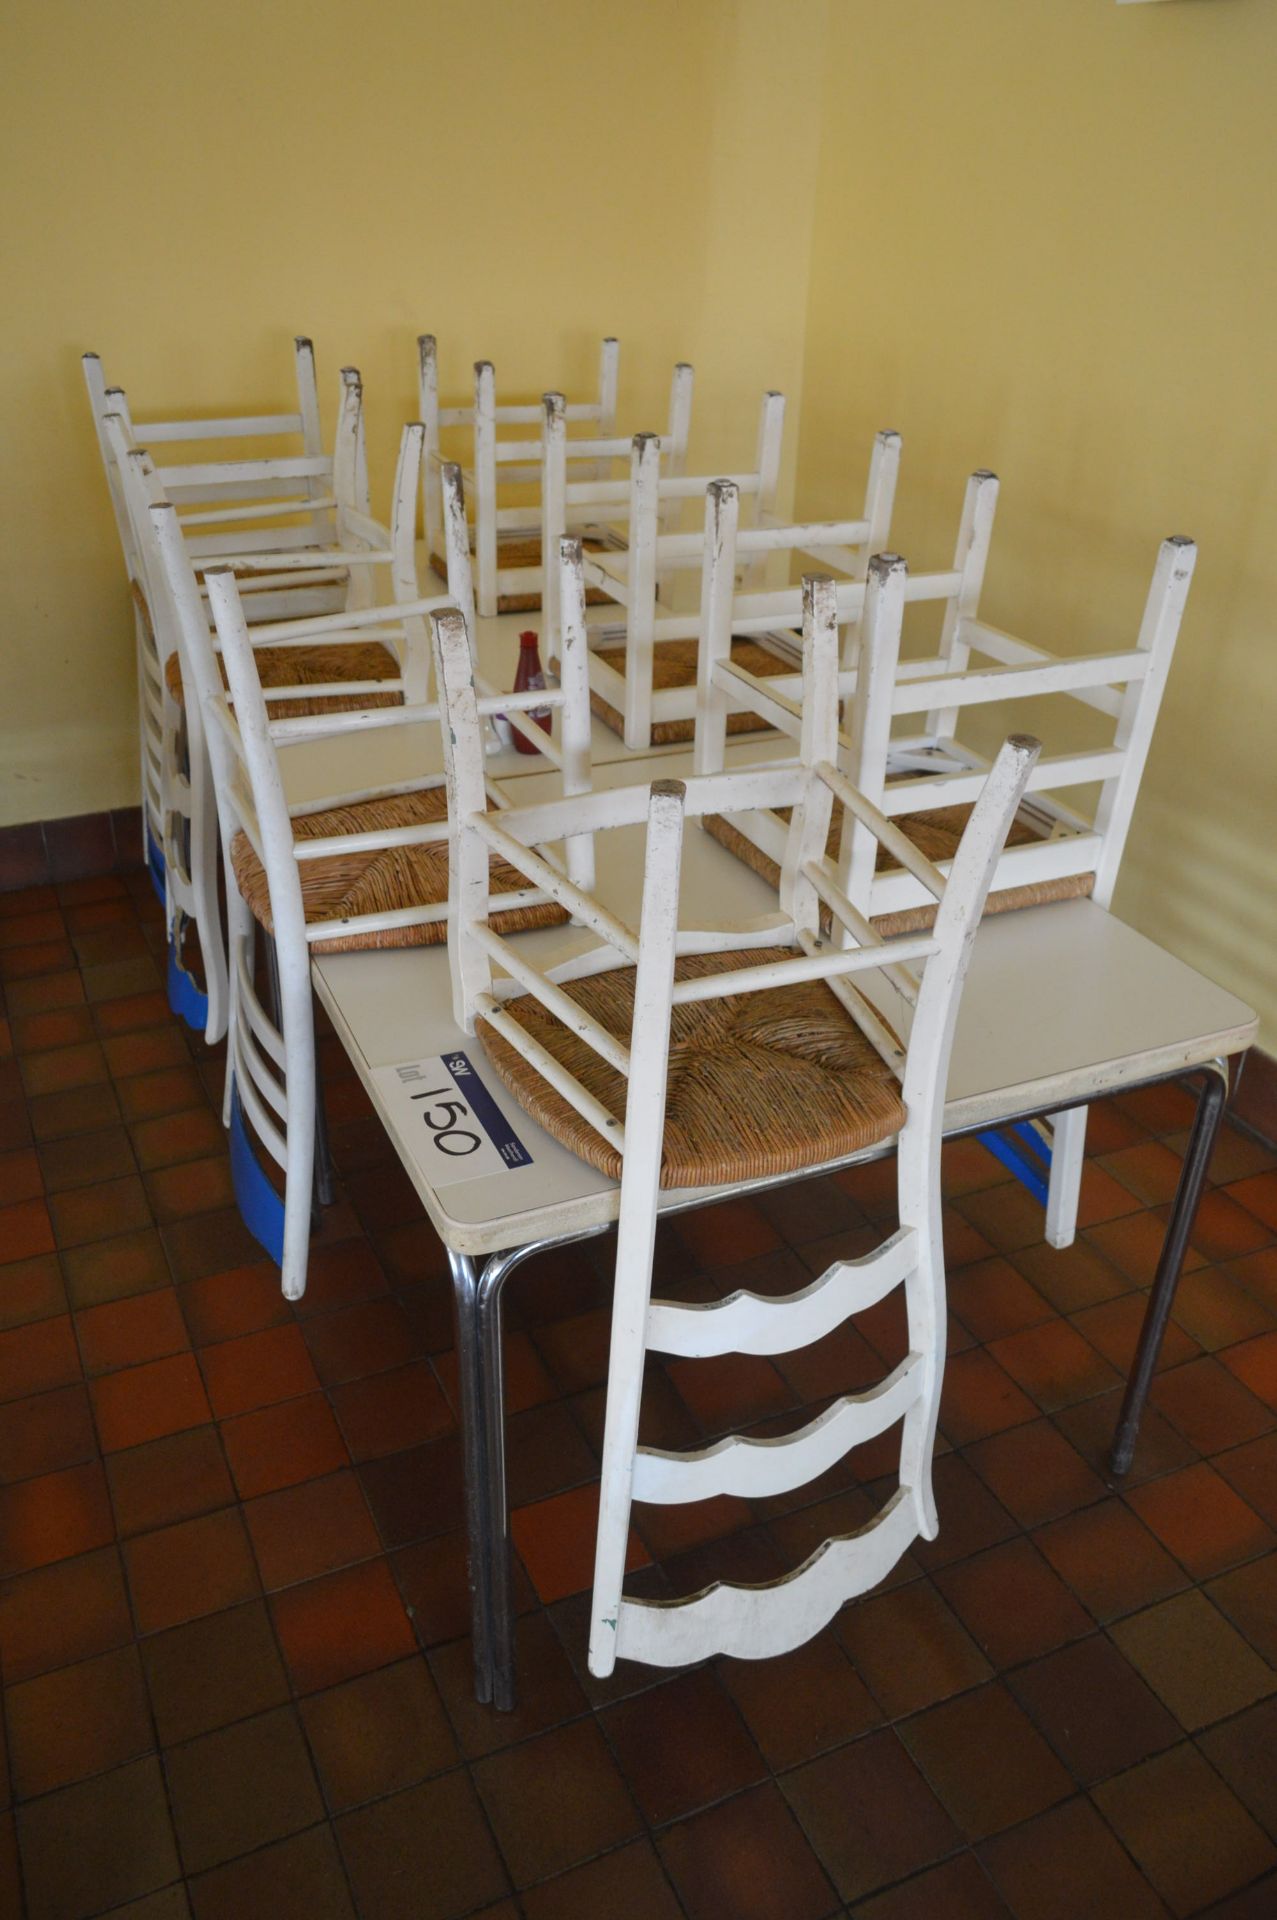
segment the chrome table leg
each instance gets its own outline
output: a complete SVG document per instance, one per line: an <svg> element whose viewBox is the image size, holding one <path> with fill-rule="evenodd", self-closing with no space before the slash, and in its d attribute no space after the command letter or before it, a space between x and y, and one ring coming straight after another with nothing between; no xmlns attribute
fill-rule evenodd
<svg viewBox="0 0 1277 1920"><path fill-rule="evenodd" d="M1150 1295L1134 1361L1129 1375L1110 1455L1110 1469L1114 1476L1123 1476L1130 1468L1138 1435L1139 1424L1156 1366L1210 1161L1222 1119L1229 1087L1227 1062L1218 1058L1199 1069L1203 1079L1197 1110L1180 1173L1175 1198Z"/></svg>

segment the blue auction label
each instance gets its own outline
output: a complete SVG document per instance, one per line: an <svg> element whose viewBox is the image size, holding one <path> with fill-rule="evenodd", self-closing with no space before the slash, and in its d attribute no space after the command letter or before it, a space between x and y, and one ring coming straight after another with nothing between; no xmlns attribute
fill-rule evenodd
<svg viewBox="0 0 1277 1920"><path fill-rule="evenodd" d="M502 1113L465 1052L456 1052L440 1058L469 1103L472 1112L507 1166L515 1168L532 1164L532 1157Z"/></svg>
<svg viewBox="0 0 1277 1920"><path fill-rule="evenodd" d="M533 1157L507 1119L467 1053L460 1050L375 1070L374 1077L384 1104L386 1120L434 1187L440 1188L507 1170L517 1170L533 1164Z"/></svg>

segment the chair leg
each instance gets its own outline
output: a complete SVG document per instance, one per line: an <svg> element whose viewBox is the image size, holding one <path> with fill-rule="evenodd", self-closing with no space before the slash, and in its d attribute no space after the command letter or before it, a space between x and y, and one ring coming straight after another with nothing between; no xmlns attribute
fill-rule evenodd
<svg viewBox="0 0 1277 1920"><path fill-rule="evenodd" d="M1052 1116L1052 1155L1046 1214L1046 1239L1054 1248L1063 1249L1072 1244L1075 1237L1082 1176L1084 1166L1087 1107L1078 1107Z"/></svg>
<svg viewBox="0 0 1277 1920"><path fill-rule="evenodd" d="M315 1092L314 1211L317 1225L319 1209L333 1205L335 1197L335 1170L332 1162L321 1076L316 1072ZM274 938L263 930L271 1016L277 1027L282 1026L282 1003L277 950ZM316 1054L318 1058L318 1042L316 1038Z"/></svg>

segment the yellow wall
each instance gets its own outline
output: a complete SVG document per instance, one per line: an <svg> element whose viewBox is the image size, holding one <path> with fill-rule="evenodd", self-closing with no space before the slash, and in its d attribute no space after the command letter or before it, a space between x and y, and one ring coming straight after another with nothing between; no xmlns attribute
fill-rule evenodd
<svg viewBox="0 0 1277 1920"><path fill-rule="evenodd" d="M1277 263L1272 227L1277 198L1277 9L1267 0L1181 0L1165 6L1119 7L1110 0L835 0L831 18L802 414L802 506L839 505L838 475L856 471L873 428L896 426L905 442L894 545L921 564L950 550L965 473L989 465L1003 480L984 606L992 622L1052 645L1126 645L1133 637L1160 537L1186 531L1199 541L1199 565L1115 902L1123 917L1260 1008L1266 1046L1277 1045Z"/></svg>
<svg viewBox="0 0 1277 1920"><path fill-rule="evenodd" d="M1273 839L1277 796L1277 432L1274 75L1277 11L1268 0L1193 0L1129 9L1102 0L613 0L374 0L357 11L331 0L9 0L0 47L0 139L5 145L0 602L0 824L127 804L136 797L130 622L77 359L93 346L139 410L284 402L293 332L315 335L327 406L342 361L364 369L376 483L384 486L400 422L413 411L414 333L438 333L445 386L459 396L477 354L495 359L504 389L587 382L602 332L622 336L622 424L659 425L673 358L699 366L693 457L727 467L751 452L758 392L774 384L801 406L802 506L843 510L861 488L869 433L890 424L906 438L896 544L919 564L949 547L964 474L986 463L1005 481L985 606L995 622L1067 644L1119 645L1132 635L1160 536L1192 532L1202 557L1117 900L1123 915L1260 1006L1275 1044Z"/></svg>
<svg viewBox="0 0 1277 1920"><path fill-rule="evenodd" d="M0 478L4 550L0 560L0 823L57 817L136 801L136 728L129 609L78 360L91 347L139 413L287 405L294 332L315 336L325 407L333 408L340 364L363 369L375 486L383 499L401 423L415 414L415 334L436 332L447 394L464 398L475 357L494 359L502 392L591 383L603 333L621 336L621 428L660 426L675 358L698 365L693 448L722 463L752 454L756 396L770 384L798 400L818 125L803 109L804 77L784 56L792 31L819 25L825 0L778 10L761 0L555 0L552 6L517 0L374 0L356 9L338 0L10 0L0 32L0 140L4 143L0 246L6 263ZM791 128L779 152L757 137L771 106ZM760 281L752 239L761 220L776 246Z"/></svg>

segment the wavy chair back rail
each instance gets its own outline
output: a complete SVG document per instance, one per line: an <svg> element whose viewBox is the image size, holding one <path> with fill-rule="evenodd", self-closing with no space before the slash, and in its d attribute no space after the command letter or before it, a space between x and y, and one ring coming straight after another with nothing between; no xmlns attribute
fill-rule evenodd
<svg viewBox="0 0 1277 1920"><path fill-rule="evenodd" d="M997 758L947 879L918 855L911 856L941 904L932 930L885 941L841 893L823 847L836 788L857 819L903 854L901 831L836 776L837 642L832 582L805 583L804 656L807 719L801 763L596 793L584 801L512 808L495 820L482 805L477 715L461 616L433 617L437 677L448 713L448 778L457 839L453 870L451 956L456 1017L467 1031L478 1030L520 1098L533 1081L548 1089L619 1163L622 1189L590 1656L592 1670L606 1675L619 1655L670 1665L717 1651L753 1658L787 1649L813 1634L845 1599L877 1582L914 1537L937 1528L929 1475L943 1352L943 1271L938 1176L943 1092L960 988L984 895L1037 752L1035 741L1009 741ZM837 1263L807 1289L782 1301L739 1295L707 1308L651 1300L658 1189L665 1175L672 1024L822 984L848 1028L857 1030L877 1075L894 1075L901 1089L868 1126L873 1139L899 1134L900 1228L867 1260ZM688 1501L723 1492L761 1494L804 1484L853 1444L902 1421L900 1487L881 1514L857 1536L830 1542L789 1578L760 1589L718 1586L685 1601L655 1605L625 1598L622 1579L632 1500ZM908 1358L871 1394L846 1397L800 1433L766 1443L733 1437L685 1456L637 1447L644 1353L650 1348L688 1355L784 1351L814 1339L900 1284L905 1289L910 1337ZM743 805L790 808L790 838L775 914L739 927L680 928L679 879L684 819ZM486 863L494 848L550 889L597 943L546 972L490 928ZM601 830L647 824L640 922L636 928L585 891L548 874L536 847L579 829ZM858 993L856 978L885 968L914 1002L907 1050ZM830 901L852 944L841 948L820 933L820 903ZM605 989L616 982L609 1020L590 1010L588 989ZM809 1165L837 1155L819 1134L808 1145Z"/></svg>

